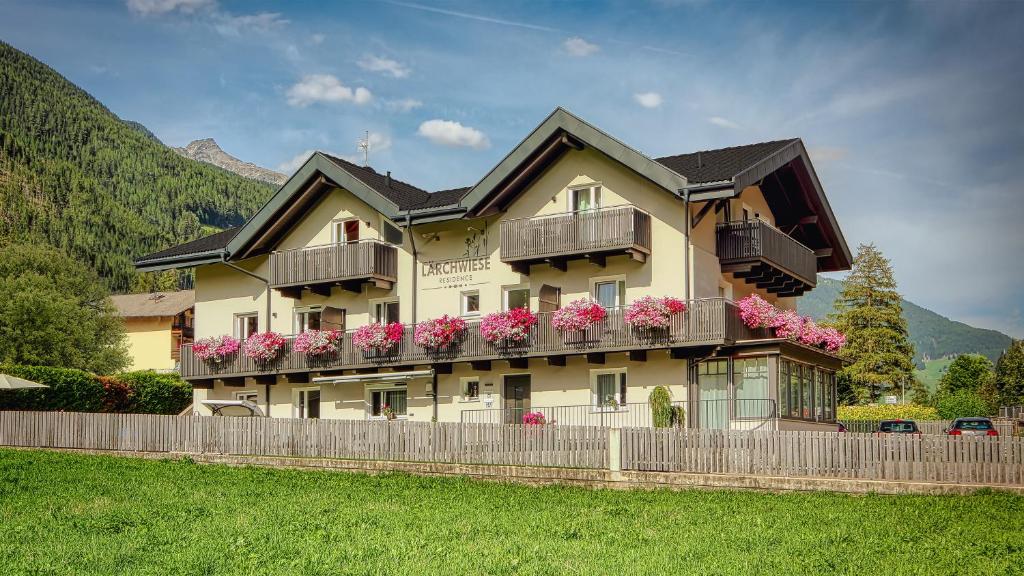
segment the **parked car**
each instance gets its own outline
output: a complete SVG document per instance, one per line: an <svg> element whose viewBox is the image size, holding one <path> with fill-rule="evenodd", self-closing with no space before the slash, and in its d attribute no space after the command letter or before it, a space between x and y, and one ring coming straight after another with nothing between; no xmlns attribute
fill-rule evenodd
<svg viewBox="0 0 1024 576"><path fill-rule="evenodd" d="M880 422L879 427L875 434L915 434L920 435L921 433L915 421L911 420L896 419L892 420L884 420Z"/></svg>
<svg viewBox="0 0 1024 576"><path fill-rule="evenodd" d="M970 417L966 418L956 418L945 432L949 435L984 436L999 436L998 432L989 418L979 417Z"/></svg>
<svg viewBox="0 0 1024 576"><path fill-rule="evenodd" d="M843 433L847 432L847 428L845 424L841 421L837 421L837 432L842 433Z"/></svg>

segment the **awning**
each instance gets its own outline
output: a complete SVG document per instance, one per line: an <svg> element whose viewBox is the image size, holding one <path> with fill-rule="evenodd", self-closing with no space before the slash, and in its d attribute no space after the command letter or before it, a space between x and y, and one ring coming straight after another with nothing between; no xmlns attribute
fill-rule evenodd
<svg viewBox="0 0 1024 576"><path fill-rule="evenodd" d="M229 415L222 412L225 408L236 407L249 411L251 416L257 416L261 417L266 416L258 405L250 401L244 400L202 400L200 403L211 408L214 415L225 416Z"/></svg>
<svg viewBox="0 0 1024 576"><path fill-rule="evenodd" d="M361 374L317 377L312 379L312 383L325 384L339 384L353 382L371 383L378 382L405 381L420 378L431 378L434 374L434 370L418 370L416 371L393 372L385 373Z"/></svg>

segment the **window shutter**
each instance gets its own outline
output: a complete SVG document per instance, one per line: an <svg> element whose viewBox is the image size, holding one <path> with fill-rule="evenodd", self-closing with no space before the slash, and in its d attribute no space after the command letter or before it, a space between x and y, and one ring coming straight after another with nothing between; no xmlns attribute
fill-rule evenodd
<svg viewBox="0 0 1024 576"><path fill-rule="evenodd" d="M346 310L329 306L325 306L321 312L321 329L326 330L345 330L346 316Z"/></svg>
<svg viewBox="0 0 1024 576"><path fill-rule="evenodd" d="M538 299L539 301L539 312L551 312L560 309L560 288L551 285L543 284L540 288Z"/></svg>
<svg viewBox="0 0 1024 576"><path fill-rule="evenodd" d="M619 374L619 383L620 387L619 396L619 404L622 405L627 403L627 398L626 394L627 390L626 381L626 373L624 372Z"/></svg>
<svg viewBox="0 0 1024 576"><path fill-rule="evenodd" d="M401 230L395 226L387 222L383 222L384 240L389 243L400 246L403 242L403 235Z"/></svg>

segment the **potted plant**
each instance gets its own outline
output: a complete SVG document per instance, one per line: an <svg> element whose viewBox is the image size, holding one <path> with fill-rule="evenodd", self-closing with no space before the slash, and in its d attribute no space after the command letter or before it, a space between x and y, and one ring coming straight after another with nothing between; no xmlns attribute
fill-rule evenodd
<svg viewBox="0 0 1024 576"><path fill-rule="evenodd" d="M395 420L397 416L393 408L392 408L387 404L383 404L380 410L380 415L389 421Z"/></svg>
<svg viewBox="0 0 1024 576"><path fill-rule="evenodd" d="M338 351L338 346L342 339L342 332L338 330L318 330L314 329L304 331L295 338L294 345L294 351L305 354L307 358L322 358L333 354Z"/></svg>
<svg viewBox="0 0 1024 576"><path fill-rule="evenodd" d="M481 335L486 341L496 345L512 346L524 344L528 341L531 329L537 322L537 316L524 307L490 314L483 317L480 327Z"/></svg>
<svg viewBox="0 0 1024 576"><path fill-rule="evenodd" d="M218 364L237 353L240 347L240 341L229 335L221 335L203 338L195 342L192 347L193 354L198 358L203 361L214 364Z"/></svg>
<svg viewBox="0 0 1024 576"><path fill-rule="evenodd" d="M539 412L525 412L522 417L522 424L529 426L541 426L549 424L555 424L555 420L548 421L543 413Z"/></svg>
<svg viewBox="0 0 1024 576"><path fill-rule="evenodd" d="M578 341L585 338L587 329L605 319L607 315L606 309L598 302L589 298L583 298L574 301L552 313L551 320L551 326L563 334L566 341Z"/></svg>
<svg viewBox="0 0 1024 576"><path fill-rule="evenodd" d="M416 325L413 338L415 344L429 350L438 351L449 347L461 340L466 330L466 322L461 318L444 315L439 318L426 320Z"/></svg>
<svg viewBox="0 0 1024 576"><path fill-rule="evenodd" d="M362 326L353 333L352 343L366 355L382 355L391 352L402 339L404 332L404 325L395 322L388 324L373 323Z"/></svg>
<svg viewBox="0 0 1024 576"><path fill-rule="evenodd" d="M635 329L647 333L666 331L670 327L672 317L687 310L686 304L681 300L669 296L661 297L646 296L635 301L628 306L624 314L625 323Z"/></svg>
<svg viewBox="0 0 1024 576"><path fill-rule="evenodd" d="M282 335L276 332L270 331L254 334L245 340L243 347L245 355L249 358L258 362L270 362L276 359L283 348L286 341Z"/></svg>
<svg viewBox="0 0 1024 576"><path fill-rule="evenodd" d="M812 318L801 316L793 310L781 310L756 294L751 294L737 302L741 319L748 328L768 328L772 330L775 337L793 340L809 346L820 348L835 354L845 345L846 337L837 328L817 325Z"/></svg>

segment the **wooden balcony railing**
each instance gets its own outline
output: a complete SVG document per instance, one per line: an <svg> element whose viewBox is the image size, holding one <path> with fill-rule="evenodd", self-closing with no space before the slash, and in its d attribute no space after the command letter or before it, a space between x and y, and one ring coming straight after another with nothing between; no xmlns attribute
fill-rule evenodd
<svg viewBox="0 0 1024 576"><path fill-rule="evenodd" d="M527 341L516 345L493 344L484 340L480 333L478 321L470 322L462 340L448 349L435 351L424 349L413 342L414 326L406 326L403 339L386 354L365 353L354 346L352 340L353 329L345 333L338 351L326 357L312 358L293 350L291 337L278 359L270 363L256 362L240 352L220 363L200 361L192 352L190 345L182 347L181 373L187 379L222 378L268 374L363 368L370 367L478 361L517 358L561 356L577 354L672 348L723 344L762 336L747 329L740 320L737 308L733 303L720 298L689 300L687 311L673 317L668 330L648 332L635 330L623 321L623 308L609 309L607 317L601 322L579 333L561 333L551 326L550 313L538 313L538 322Z"/></svg>
<svg viewBox="0 0 1024 576"><path fill-rule="evenodd" d="M275 252L270 255L270 283L273 288L316 285L326 283L342 283L346 281L380 280L386 282L394 282L397 278L397 250L395 246L373 239Z"/></svg>
<svg viewBox="0 0 1024 576"><path fill-rule="evenodd" d="M520 219L506 220L501 223L501 239L500 252L502 261L508 263L605 256L619 252L628 254L643 262L651 250L651 223L649 214L633 206L621 206Z"/></svg>
<svg viewBox="0 0 1024 576"><path fill-rule="evenodd" d="M717 225L717 254L724 271L739 272L736 276L746 278L752 283L757 282L767 288L779 288L773 292L782 292L802 285L806 290L816 286L817 260L812 250L768 223L758 219L722 223ZM769 266L776 274L766 273Z"/></svg>

